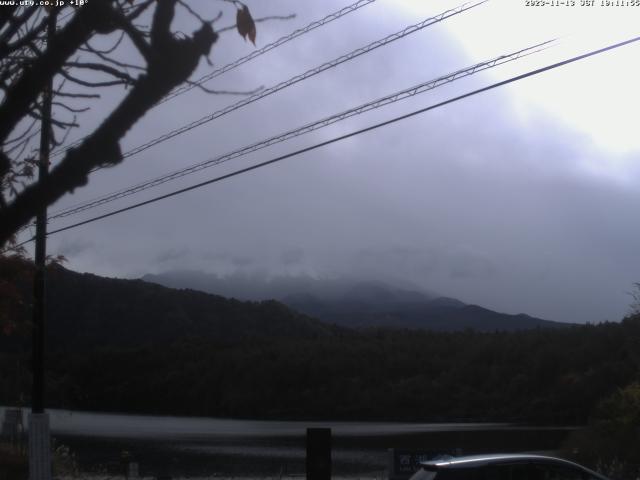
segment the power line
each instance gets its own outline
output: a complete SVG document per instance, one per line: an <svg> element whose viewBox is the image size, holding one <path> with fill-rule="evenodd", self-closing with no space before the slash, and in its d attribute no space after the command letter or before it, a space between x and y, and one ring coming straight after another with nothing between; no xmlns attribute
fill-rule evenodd
<svg viewBox="0 0 640 480"><path fill-rule="evenodd" d="M122 157L127 158L142 152L154 146L212 121L234 111L244 107L291 86L315 76L321 73L395 41L422 30L446 19L464 12L487 2L489 0L482 0L474 3L468 2L452 9L447 10L439 14L407 27L402 30L375 41L330 61L322 64L303 73L290 78L273 86L263 90L181 127L177 128L132 149L124 153ZM105 167L96 167L92 172L99 170Z"/></svg>
<svg viewBox="0 0 640 480"><path fill-rule="evenodd" d="M468 2L417 23L348 53L266 89L215 112L169 132L124 153L122 158L128 158L149 148L214 120L300 82L308 79L325 71L352 60L360 56L440 22L446 19L464 12L487 2L489 0L482 0L474 3Z"/></svg>
<svg viewBox="0 0 640 480"><path fill-rule="evenodd" d="M240 101L184 126L167 133L157 138L124 153L123 158L129 157L160 143L211 121L263 98L336 66L410 34L422 30L422 29L487 2L489 0L482 0L475 3L468 2L412 25L400 31L383 38L319 66L289 79ZM56 212L55 215L85 205L86 201L70 207L62 212ZM91 203L99 201L105 197L100 197L88 202ZM92 173L105 167L97 167L91 171Z"/></svg>
<svg viewBox="0 0 640 480"><path fill-rule="evenodd" d="M59 233L153 203L233 177L295 156L383 127L453 103L484 92L521 80L525 79L556 68L639 41L640 36L630 39L559 62L521 74L446 100L362 129L357 130L277 157L267 161L248 167L202 182L141 202L61 228L51 231L50 234Z"/></svg>
<svg viewBox="0 0 640 480"><path fill-rule="evenodd" d="M163 103L169 100L211 80L261 55L313 30L371 3L377 0L361 0L328 15L320 20L313 22L302 28L298 29L287 35L251 53L208 74L189 84L181 86L163 98L159 103Z"/></svg>
<svg viewBox="0 0 640 480"><path fill-rule="evenodd" d="M454 81L540 51L549 47L556 40L550 40L464 68L377 99L347 110L255 143L191 166L104 196L98 199L71 207L50 216L49 220L66 217L140 192L176 179L248 154L307 133L323 128L338 122L431 90Z"/></svg>
<svg viewBox="0 0 640 480"><path fill-rule="evenodd" d="M249 54L223 66L187 85L184 85L175 89L154 105L156 106L176 97L186 92L244 64L259 56L264 54L315 29L328 24L342 17L376 1L377 0L359 0L354 3L345 7L307 25L294 31L259 49L255 50ZM56 156L69 150L82 143L89 136L86 136L52 153L52 156Z"/></svg>

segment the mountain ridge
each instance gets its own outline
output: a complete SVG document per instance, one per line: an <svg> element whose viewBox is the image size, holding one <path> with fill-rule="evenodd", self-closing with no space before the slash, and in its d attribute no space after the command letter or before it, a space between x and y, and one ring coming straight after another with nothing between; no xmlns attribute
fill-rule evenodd
<svg viewBox="0 0 640 480"><path fill-rule="evenodd" d="M274 294L272 298L295 310L324 322L350 328L385 327L453 331L472 329L479 331L509 331L536 328L562 328L569 324L537 318L523 313L509 314L494 311L478 305L467 304L455 298L442 296L435 293L390 286L382 282L336 279L335 285L331 285L331 280L315 280L310 277L275 278L270 280L247 277L233 277L228 288L239 297L247 297L260 292L264 295ZM169 272L141 277L146 281L167 286L196 288L212 293L222 284L224 277L198 272L179 271L175 273ZM299 287L291 286L292 293L282 293L281 285L289 285L301 278Z"/></svg>
<svg viewBox="0 0 640 480"><path fill-rule="evenodd" d="M292 310L281 303L271 300L259 302L244 302L190 289L174 289L137 279L119 279L72 271L58 265L48 267L47 294L47 344L51 350L138 347L148 345L167 345L182 339L197 338L225 344L254 339L285 339L312 338L333 335L342 330ZM31 284L28 277L18 285L27 304L31 301ZM0 349L12 337L0 338ZM24 269L33 268L32 264L25 263Z"/></svg>

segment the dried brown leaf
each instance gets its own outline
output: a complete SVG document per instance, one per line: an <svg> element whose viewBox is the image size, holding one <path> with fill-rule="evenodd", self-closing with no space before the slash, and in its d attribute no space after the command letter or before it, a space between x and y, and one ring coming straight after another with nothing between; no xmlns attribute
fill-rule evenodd
<svg viewBox="0 0 640 480"><path fill-rule="evenodd" d="M236 22L238 33L246 40L247 36L251 42L255 45L256 33L256 28L255 23L253 19L247 6L244 4L242 8L237 10Z"/></svg>

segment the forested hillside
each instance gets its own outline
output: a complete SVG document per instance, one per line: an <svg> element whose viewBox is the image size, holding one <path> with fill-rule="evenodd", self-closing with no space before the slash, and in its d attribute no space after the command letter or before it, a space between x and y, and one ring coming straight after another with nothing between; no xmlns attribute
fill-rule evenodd
<svg viewBox="0 0 640 480"><path fill-rule="evenodd" d="M137 280L123 280L73 272L58 265L49 267L47 295L47 339L49 351L85 350L103 346L114 348L165 344L181 339L191 338L208 339L218 342L235 342L251 337L269 338L306 337L331 334L334 328L298 313L275 301L245 302L190 290L176 290ZM26 303L30 297L30 284L23 275L23 279L16 282ZM31 265L25 264L24 268L29 269ZM4 343L0 336L0 346Z"/></svg>
<svg viewBox="0 0 640 480"><path fill-rule="evenodd" d="M423 329L442 331L455 331L469 329L491 332L496 330L507 331L524 330L534 328L563 328L569 324L541 319L524 314L513 315L498 312L476 305L471 305L454 298L444 297L436 293L391 285L381 281L343 278L313 278L308 276L267 278L262 276L239 276L225 277L194 271L177 271L154 275L144 275L144 280L173 288L186 288L245 299L275 299L295 310L325 322L353 328L380 327Z"/></svg>
<svg viewBox="0 0 640 480"><path fill-rule="evenodd" d="M512 333L437 333L383 330L326 337L245 342L223 346L212 341L180 340L170 345L139 348L104 348L97 351L80 353L61 352L51 357L52 374L51 397L57 405L82 409L266 418L390 419L441 421L462 420L516 421L573 424L583 424L599 400L637 378L640 362L640 319L636 318L617 324Z"/></svg>
<svg viewBox="0 0 640 480"><path fill-rule="evenodd" d="M137 281L107 279L54 267L51 275L47 365L47 397L49 406L79 409L149 413L266 418L387 419L442 421L463 420L515 421L572 424L584 423L600 400L638 379L640 368L640 317L635 316L618 323L510 332L431 332L422 330L372 329L356 331L330 326L298 314L275 302L258 303L234 301L193 291L178 291ZM29 397L28 336L19 328L0 340L0 404L13 404Z"/></svg>

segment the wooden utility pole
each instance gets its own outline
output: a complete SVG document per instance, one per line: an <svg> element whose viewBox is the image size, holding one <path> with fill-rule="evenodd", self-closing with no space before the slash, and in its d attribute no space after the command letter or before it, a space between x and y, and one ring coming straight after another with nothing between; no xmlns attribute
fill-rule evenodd
<svg viewBox="0 0 640 480"><path fill-rule="evenodd" d="M33 290L34 295L33 316L32 371L32 410L29 420L29 480L51 480L52 474L50 430L48 414L44 412L44 388L45 364L44 360L45 328L46 263L47 209L44 203L36 218L35 263L36 269ZM48 176L50 147L51 141L53 80L52 77L42 94L42 113L38 181L42 182ZM49 14L47 32L47 49L51 49L51 42L56 32L56 12L53 8Z"/></svg>

